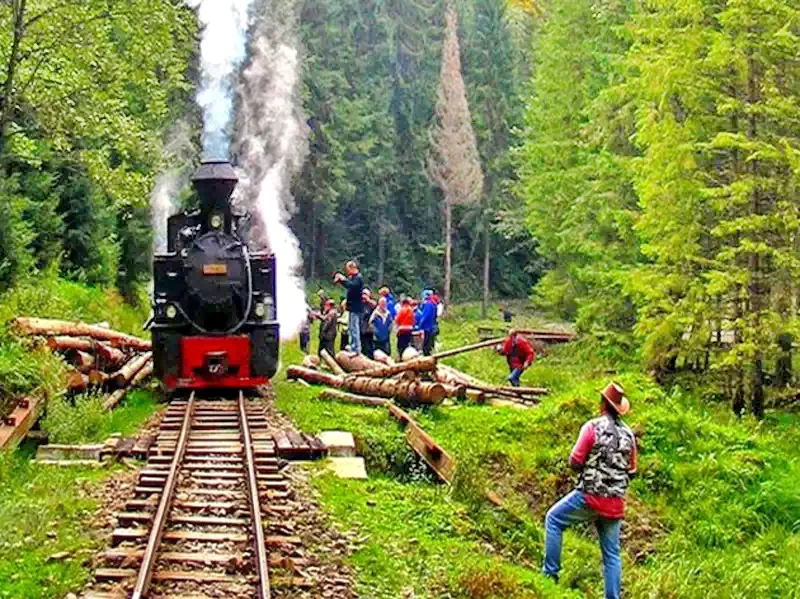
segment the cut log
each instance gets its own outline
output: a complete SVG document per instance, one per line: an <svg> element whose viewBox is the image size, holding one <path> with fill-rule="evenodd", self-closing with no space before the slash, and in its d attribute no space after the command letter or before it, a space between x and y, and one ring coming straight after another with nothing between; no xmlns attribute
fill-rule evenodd
<svg viewBox="0 0 800 599"><path fill-rule="evenodd" d="M401 356L401 362L407 362L413 360L420 356L420 352L413 347L409 346L403 352Z"/></svg>
<svg viewBox="0 0 800 599"><path fill-rule="evenodd" d="M389 403L389 400L383 398L363 396L332 389L325 389L318 396L319 399L332 400L362 405L382 407Z"/></svg>
<svg viewBox="0 0 800 599"><path fill-rule="evenodd" d="M88 376L79 372L73 372L68 376L67 383L67 389L72 392L80 392L84 391L88 388L89 382Z"/></svg>
<svg viewBox="0 0 800 599"><path fill-rule="evenodd" d="M389 355L384 352L380 350L375 350L373 356L374 360L388 366L391 366L395 364L395 361Z"/></svg>
<svg viewBox="0 0 800 599"><path fill-rule="evenodd" d="M503 343L506 338L497 338L474 344L440 352L431 356L433 358L437 360L461 354L496 345Z"/></svg>
<svg viewBox="0 0 800 599"><path fill-rule="evenodd" d="M452 483L455 472L455 462L452 457L405 412L394 404L388 404L389 414L406 428L406 440L415 452L426 462L442 481L448 484Z"/></svg>
<svg viewBox="0 0 800 599"><path fill-rule="evenodd" d="M51 319L20 317L13 320L11 324L12 328L24 335L90 337L94 339L107 341L116 347L126 347L141 351L151 350L151 342L137 337L109 329L78 322L71 322Z"/></svg>
<svg viewBox="0 0 800 599"><path fill-rule="evenodd" d="M403 372L426 372L434 370L436 366L436 361L433 356L427 357L423 356L410 361L400 363L389 366L380 365L376 368L371 369L359 372L359 376L384 378L393 376Z"/></svg>
<svg viewBox="0 0 800 599"><path fill-rule="evenodd" d="M124 352L106 343L96 343L96 352L106 367L110 367L117 368L125 362L126 357Z"/></svg>
<svg viewBox="0 0 800 599"><path fill-rule="evenodd" d="M93 369L88 373L89 383L92 386L104 386L107 382L109 378L108 374L104 372L99 370Z"/></svg>
<svg viewBox="0 0 800 599"><path fill-rule="evenodd" d="M120 388L126 386L141 369L151 360L152 352L146 352L138 355L130 360L119 370L111 376L111 382L115 387Z"/></svg>
<svg viewBox="0 0 800 599"><path fill-rule="evenodd" d="M311 355L305 355L302 364L305 368L318 369L320 365L320 361L319 357Z"/></svg>
<svg viewBox="0 0 800 599"><path fill-rule="evenodd" d="M361 354L354 354L345 351L337 352L336 360L345 371L349 373L360 372L378 368L383 366L378 362L372 360Z"/></svg>
<svg viewBox="0 0 800 599"><path fill-rule="evenodd" d="M335 359L326 349L322 349L320 353L321 357L334 373L338 375L344 375L345 372Z"/></svg>
<svg viewBox="0 0 800 599"><path fill-rule="evenodd" d="M95 365L95 358L92 354L79 350L68 350L66 355L68 360L76 369L85 374L89 373Z"/></svg>
<svg viewBox="0 0 800 599"><path fill-rule="evenodd" d="M94 351L96 342L92 339L81 337L57 336L48 338L47 343L48 347L52 350L57 351L78 350L86 352Z"/></svg>
<svg viewBox="0 0 800 599"><path fill-rule="evenodd" d="M312 384L325 385L337 388L342 387L344 381L344 377L305 368L298 366L290 366L287 370L287 378L291 380L304 380Z"/></svg>
<svg viewBox="0 0 800 599"><path fill-rule="evenodd" d="M106 409L111 410L115 408L122 400L129 391L141 384L144 380L152 375L153 369L153 363L151 358L136 374L131 381L130 386L116 391L109 396L104 403Z"/></svg>
<svg viewBox="0 0 800 599"><path fill-rule="evenodd" d="M379 379L353 375L342 377L295 366L287 368L287 378L292 379L301 379L310 383L326 385L363 395L392 398L431 404L438 404L447 396L448 390L445 386L439 383L431 383L390 379Z"/></svg>
<svg viewBox="0 0 800 599"><path fill-rule="evenodd" d="M501 391L508 392L523 396L531 395L534 396L547 395L550 391L546 388L524 387L502 386L497 388Z"/></svg>

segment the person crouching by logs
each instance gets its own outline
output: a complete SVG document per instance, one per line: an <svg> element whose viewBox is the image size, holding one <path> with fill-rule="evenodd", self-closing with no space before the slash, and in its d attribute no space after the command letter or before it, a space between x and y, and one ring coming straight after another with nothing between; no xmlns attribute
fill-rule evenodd
<svg viewBox="0 0 800 599"><path fill-rule="evenodd" d="M565 529L580 522L593 522L597 529L603 559L605 599L619 599L621 595L621 578L622 570L620 540L620 530L625 508L624 497L630 481L636 471L637 453L635 435L620 419L630 411L630 404L620 384L611 382L601 393L600 416L584 424L570 456L570 466L580 472L577 488L557 502L547 513L545 520L545 555L542 574L557 581L561 566L562 535Z"/></svg>
<svg viewBox="0 0 800 599"><path fill-rule="evenodd" d="M530 342L523 336L512 330L507 338L499 349L500 354L506 356L507 362L510 370L510 374L508 380L513 387L520 387L520 379L525 370L532 364L536 356L535 352Z"/></svg>
<svg viewBox="0 0 800 599"><path fill-rule="evenodd" d="M414 328L414 311L412 307L412 303L410 297L404 296L401 301L401 306L398 312L395 320L397 340L398 354L401 360L405 349L411 344L412 332Z"/></svg>
<svg viewBox="0 0 800 599"><path fill-rule="evenodd" d="M319 344L319 348L318 352L320 356L323 349L327 351L332 357L336 353L334 348L335 342L337 336L338 314L335 308L335 301L328 299L324 305L324 312L321 319Z"/></svg>
<svg viewBox="0 0 800 599"><path fill-rule="evenodd" d="M393 326L393 317L388 308L388 302L386 296L380 296L377 306L370 317L369 325L374 337L374 349L383 351L387 356L391 356L391 334Z"/></svg>

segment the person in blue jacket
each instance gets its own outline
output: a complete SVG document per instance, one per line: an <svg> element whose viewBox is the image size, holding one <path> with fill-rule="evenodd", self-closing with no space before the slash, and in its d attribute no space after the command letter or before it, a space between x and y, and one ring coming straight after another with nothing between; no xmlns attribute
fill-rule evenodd
<svg viewBox="0 0 800 599"><path fill-rule="evenodd" d="M420 330L424 333L423 342L423 354L427 356L431 355L437 326L437 307L432 298L433 294L432 290L425 290L422 295L422 300L417 309L415 321L415 330Z"/></svg>

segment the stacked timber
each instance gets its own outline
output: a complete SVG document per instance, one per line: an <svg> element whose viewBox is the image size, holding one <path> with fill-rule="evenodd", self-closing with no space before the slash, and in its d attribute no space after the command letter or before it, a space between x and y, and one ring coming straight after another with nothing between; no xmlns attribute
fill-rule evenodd
<svg viewBox="0 0 800 599"><path fill-rule="evenodd" d="M498 398L524 404L536 403L538 397L547 393L547 389L534 387L520 388L490 385L440 362L444 358L497 345L503 339L491 339L479 343L445 351L429 356L422 356L413 350L408 350L399 364L381 352L376 352L376 361L362 355L349 352L339 352L335 357L326 352L322 352L322 361L316 362L312 368L306 363L301 367L291 367L288 372L289 378L313 385L323 385L337 389L336 393L325 393L320 397L371 405L381 404L376 399L391 398L398 402L436 404L448 397L468 400L479 403ZM321 372L318 367L328 367L334 374Z"/></svg>
<svg viewBox="0 0 800 599"><path fill-rule="evenodd" d="M10 328L19 335L46 338L46 346L52 351L61 355L72 368L64 384L69 392L80 393L92 389L113 391L104 404L109 409L115 407L129 390L139 385L152 375L152 354L150 341L110 329L105 323L98 325L41 318L19 317L10 322Z"/></svg>

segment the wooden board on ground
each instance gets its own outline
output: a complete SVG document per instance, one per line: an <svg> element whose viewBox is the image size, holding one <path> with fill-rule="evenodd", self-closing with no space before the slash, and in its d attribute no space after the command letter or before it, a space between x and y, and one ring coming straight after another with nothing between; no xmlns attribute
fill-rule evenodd
<svg viewBox="0 0 800 599"><path fill-rule="evenodd" d="M405 412L394 404L389 404L389 414L406 427L406 440L415 452L426 462L442 481L448 484L452 483L455 472L455 460Z"/></svg>
<svg viewBox="0 0 800 599"><path fill-rule="evenodd" d="M298 433L294 431L278 431L273 434L277 455L282 458L288 460L312 460L321 458L327 453L324 445L317 437L303 433Z"/></svg>
<svg viewBox="0 0 800 599"><path fill-rule="evenodd" d="M3 424L0 428L0 449L12 446L25 437L37 420L40 414L44 402L39 398L34 397L21 400L15 409L4 419Z"/></svg>

